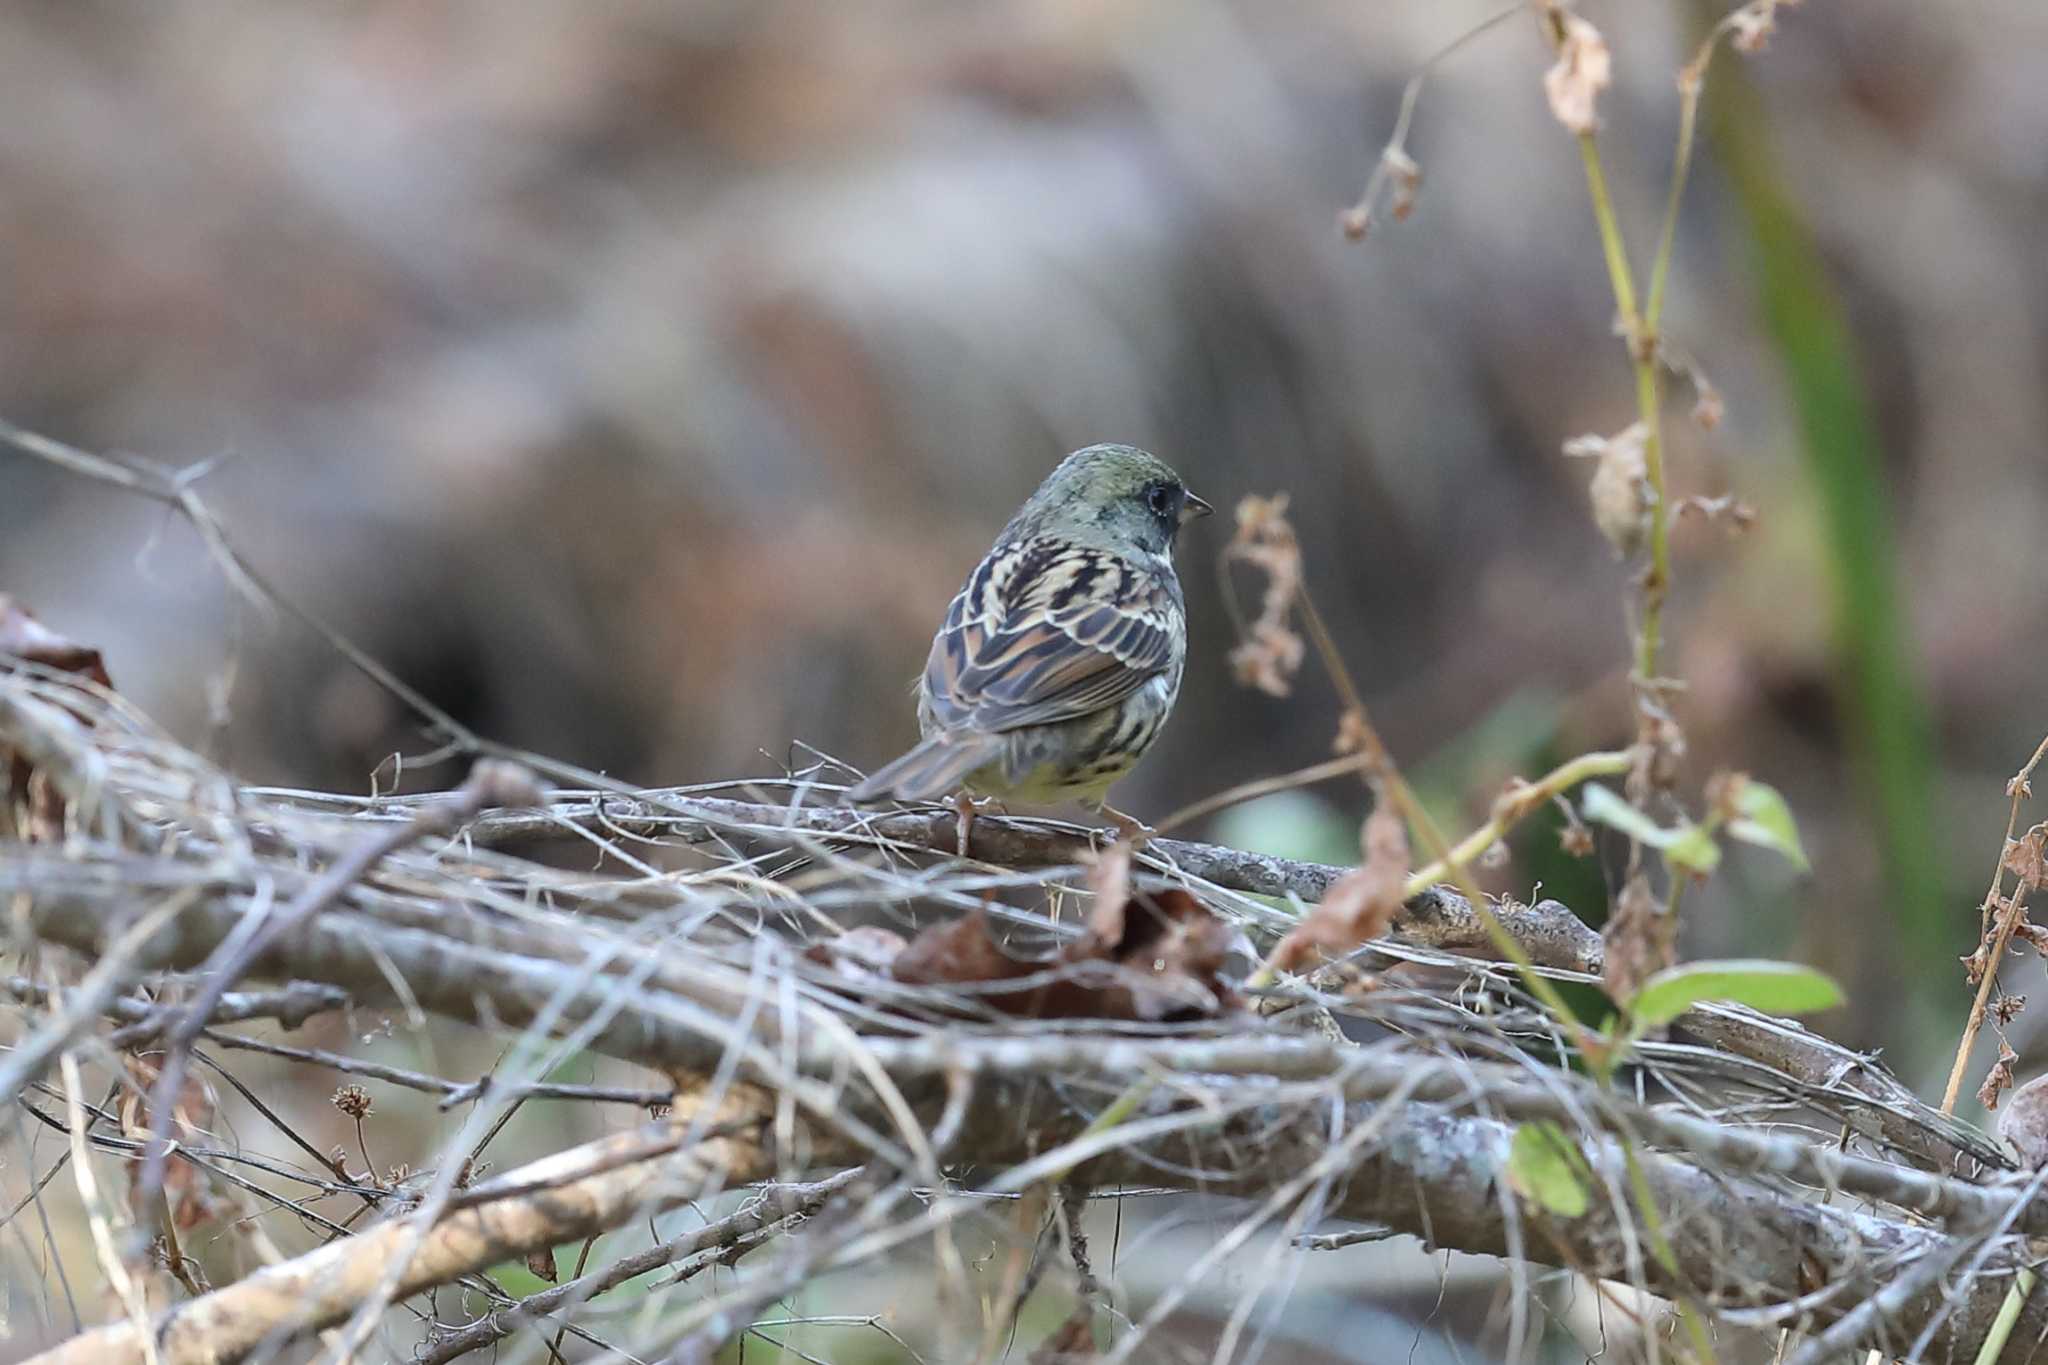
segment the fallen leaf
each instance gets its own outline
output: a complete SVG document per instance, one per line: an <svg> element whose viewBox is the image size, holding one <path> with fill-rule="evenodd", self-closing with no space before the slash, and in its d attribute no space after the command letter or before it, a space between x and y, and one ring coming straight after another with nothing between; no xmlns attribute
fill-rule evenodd
<svg viewBox="0 0 2048 1365"><path fill-rule="evenodd" d="M1088 929L1052 956L1036 960L1013 958L995 939L988 916L980 911L921 932L897 957L889 974L901 984L984 988L967 992L975 1001L1009 1015L1033 1018L1096 1018L1180 1023L1236 1013L1243 1004L1221 973L1237 943L1239 933L1185 890L1171 888L1159 891L1134 890L1115 914L1092 914Z"/></svg>
<svg viewBox="0 0 2048 1365"><path fill-rule="evenodd" d="M914 985L933 984L960 985L1007 981L1038 974L1051 964L1014 959L995 942L986 913L977 909L955 920L925 928L899 953L889 967L889 975L898 982ZM1004 1009L1001 996L977 994L976 998Z"/></svg>
<svg viewBox="0 0 2048 1365"><path fill-rule="evenodd" d="M0 594L0 674L15 670L16 660L79 676L106 689L112 686L100 651L74 642L47 628L10 595ZM37 773L28 760L5 745L0 745L0 834L14 832L29 842L55 843L63 838L67 813L61 797L45 775Z"/></svg>
<svg viewBox="0 0 2048 1365"><path fill-rule="evenodd" d="M73 642L46 627L9 595L0 593L0 656L9 656L63 672L77 673L106 688L112 685L99 650ZM0 657L0 669L7 668L7 661Z"/></svg>

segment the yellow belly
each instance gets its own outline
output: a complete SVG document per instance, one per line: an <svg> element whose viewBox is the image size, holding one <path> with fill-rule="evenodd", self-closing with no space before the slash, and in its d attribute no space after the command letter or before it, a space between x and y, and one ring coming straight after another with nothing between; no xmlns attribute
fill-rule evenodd
<svg viewBox="0 0 2048 1365"><path fill-rule="evenodd" d="M1092 769L1076 781L1076 775L1053 763L1040 764L1014 783L1007 779L1002 763L992 763L968 775L965 785L977 795L1025 804L1052 805L1073 801L1092 806L1101 804L1109 788L1127 772L1130 765L1107 775Z"/></svg>

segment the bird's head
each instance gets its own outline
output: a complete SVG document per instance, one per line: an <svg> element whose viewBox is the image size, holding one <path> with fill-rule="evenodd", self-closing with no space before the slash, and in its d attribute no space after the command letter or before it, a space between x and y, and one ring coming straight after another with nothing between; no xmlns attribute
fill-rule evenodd
<svg viewBox="0 0 2048 1365"><path fill-rule="evenodd" d="M1213 512L1209 504L1189 491L1178 474L1156 456L1132 446L1109 444L1087 447L1068 456L1047 477L1011 523L1011 535L1053 534L1127 555L1140 554L1168 561L1179 529L1189 521Z"/></svg>

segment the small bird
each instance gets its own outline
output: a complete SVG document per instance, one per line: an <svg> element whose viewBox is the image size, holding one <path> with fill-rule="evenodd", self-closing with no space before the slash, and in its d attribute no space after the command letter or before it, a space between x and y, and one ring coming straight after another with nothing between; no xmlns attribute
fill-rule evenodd
<svg viewBox="0 0 2048 1365"><path fill-rule="evenodd" d="M1108 789L1134 766L1156 737L1178 694L1186 657L1185 603L1171 555L1180 527L1213 511L1158 457L1131 446L1108 444L1079 449L1058 465L1015 515L953 600L933 643L918 690L921 743L850 790L851 800L928 800L962 792L1034 804L1074 801L1099 814ZM963 852L972 808L961 798ZM1110 812L1128 834L1136 823Z"/></svg>

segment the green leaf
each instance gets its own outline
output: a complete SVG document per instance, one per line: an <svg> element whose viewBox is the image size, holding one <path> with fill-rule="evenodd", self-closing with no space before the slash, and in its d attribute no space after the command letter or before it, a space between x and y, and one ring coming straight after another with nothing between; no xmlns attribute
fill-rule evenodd
<svg viewBox="0 0 2048 1365"><path fill-rule="evenodd" d="M1795 1015L1836 1007L1845 1001L1840 988L1830 977L1806 966L1765 960L1721 960L1683 964L1652 975L1629 1002L1633 1023L1641 1030L1667 1024L1694 1005L1707 1001L1734 1001L1768 1014Z"/></svg>
<svg viewBox="0 0 2048 1365"><path fill-rule="evenodd" d="M1587 783L1582 791L1581 808L1585 819L1613 827L1639 842L1663 851L1668 861L1676 868L1704 875L1712 871L1721 858L1718 844L1705 829L1688 821L1673 828L1662 827L1610 789L1596 783Z"/></svg>
<svg viewBox="0 0 2048 1365"><path fill-rule="evenodd" d="M1509 1183L1520 1195L1553 1213L1569 1219L1585 1214L1591 1202L1583 1174L1585 1161L1561 1127L1552 1121L1540 1120L1520 1125L1514 1133L1507 1169Z"/></svg>
<svg viewBox="0 0 2048 1365"><path fill-rule="evenodd" d="M1810 871L1810 863L1805 853L1790 809L1782 794L1766 783L1751 779L1743 784L1735 800L1738 817L1729 821L1728 830L1732 837L1779 852L1802 871Z"/></svg>
<svg viewBox="0 0 2048 1365"><path fill-rule="evenodd" d="M1719 845L1707 830L1697 825L1687 824L1677 831L1677 835L1663 851L1667 861L1675 867L1704 876L1712 871L1722 858Z"/></svg>
<svg viewBox="0 0 2048 1365"><path fill-rule="evenodd" d="M1679 831L1667 830L1657 825L1650 817L1631 805L1622 797L1601 784L1589 782L1582 788L1581 809L1585 819L1610 826L1640 842L1661 849L1667 848L1679 835Z"/></svg>

